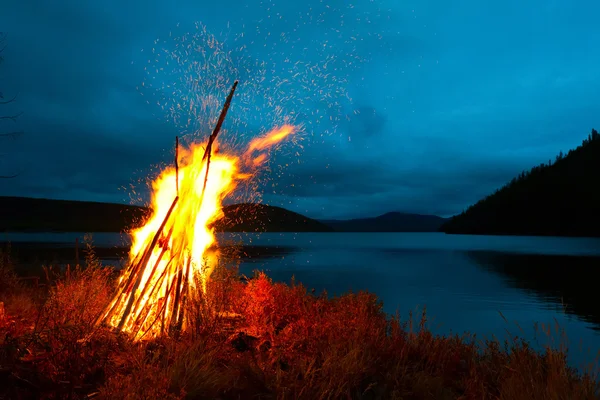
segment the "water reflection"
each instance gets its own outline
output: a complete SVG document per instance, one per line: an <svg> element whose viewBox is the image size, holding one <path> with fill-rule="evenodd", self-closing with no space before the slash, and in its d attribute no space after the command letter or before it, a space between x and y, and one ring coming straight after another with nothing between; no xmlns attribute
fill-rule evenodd
<svg viewBox="0 0 600 400"><path fill-rule="evenodd" d="M598 298L598 284L597 275L600 269L600 258L596 257L529 255L492 252L467 252L468 256L481 267L496 274L507 284L525 291L529 294L536 297L550 309L559 310L577 316L583 320L592 323L592 328L600 332L600 302Z"/></svg>
<svg viewBox="0 0 600 400"><path fill-rule="evenodd" d="M480 339L495 337L502 340L517 336L525 338L536 348L541 349L548 344L557 348L562 330L571 349L569 359L573 366L579 367L594 360L600 347L600 314L594 288L593 270L600 265L600 258L518 254L509 254L497 252L436 249L370 248L328 248L322 245L311 247L302 242L303 246L277 247L277 257L256 257L242 262L241 272L248 275L255 269L266 271L275 281L289 282L292 277L317 293L325 290L332 296L350 291L367 290L376 294L383 302L385 311L392 314L398 311L403 319L426 305L430 322L429 327L434 333L447 334L468 332L476 334ZM548 337L534 327L536 323L552 327L553 337ZM557 324L560 331L554 329Z"/></svg>

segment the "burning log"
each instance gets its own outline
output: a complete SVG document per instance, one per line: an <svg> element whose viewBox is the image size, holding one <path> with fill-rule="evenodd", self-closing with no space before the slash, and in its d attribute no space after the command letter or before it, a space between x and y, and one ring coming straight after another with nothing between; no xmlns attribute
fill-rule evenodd
<svg viewBox="0 0 600 400"><path fill-rule="evenodd" d="M285 125L251 141L243 157L244 163L238 163L239 157L211 153L228 111L238 83L236 80L226 99L216 124L204 147L197 145L179 148L179 140L176 136L174 166L166 169L153 183L152 206L153 214L143 226L132 232L132 246L130 252L130 263L122 275L113 299L96 321L96 325L105 324L133 335L135 340L163 335L177 335L189 322L186 316L186 304L195 291L206 290L206 281L212 269L203 259L204 253L214 244L215 239L211 225L221 214L221 203L224 197L235 188L236 180L246 179L252 175L239 172L239 166L255 168L266 159L265 153L255 157L255 152L262 151L279 142L296 130L292 125Z"/></svg>
<svg viewBox="0 0 600 400"><path fill-rule="evenodd" d="M129 273L123 276L128 277L122 280L112 303L104 314L97 320L96 325L105 322L112 324L116 313L120 314L119 322L116 326L118 330L123 330L127 322L133 320L133 327L137 335L151 313L147 303L148 288L152 287L150 295L153 295L156 289L162 287L168 271L174 267L177 271L175 280L168 284L163 297L163 304L151 326L161 317L161 334L164 334L165 322L170 321L170 331L180 330L183 324L184 314L184 299L187 294L190 281L190 276L192 257L188 255L186 265L176 265L171 258L157 279L155 275L167 250L173 232L172 228L162 241L162 249L148 272L147 268L166 226L176 207L179 200L179 140L176 136L175 157L176 191L177 195L173 201L159 228L155 232L152 240L147 245L141 253L141 257L136 257L129 267ZM216 125L209 138L202 160L206 162L205 173L202 191L200 196L199 209L202 205L208 180L212 147L220 131L233 97L238 81L235 82L226 100ZM167 308L172 292L175 292L171 310ZM147 284L139 291L139 287L144 277ZM148 285L154 280L154 285Z"/></svg>
<svg viewBox="0 0 600 400"><path fill-rule="evenodd" d="M208 140L207 146L203 155L202 162L206 161L205 174L202 190L199 203L201 207L203 202L209 175L212 146L216 139L220 131L229 108L238 83L238 81L236 80L225 102L216 125ZM184 307L180 307L180 302L182 298L182 291L188 287L189 283L189 277L187 272L183 282L183 270L180 268L178 275L178 281L174 303L174 315L176 318L176 327L172 329L180 329L183 322ZM189 272L191 260L189 256L186 270Z"/></svg>
<svg viewBox="0 0 600 400"><path fill-rule="evenodd" d="M201 203L206 189L210 164L210 160L212 151L212 145L216 139L219 133L229 108L233 96L238 83L236 80L227 98L218 120L216 125L213 131L208 140L207 146L203 156L202 161L206 160L207 165L206 170L203 186L201 197Z"/></svg>
<svg viewBox="0 0 600 400"><path fill-rule="evenodd" d="M139 302L142 297L138 295L137 300L135 294L140 284L143 274L138 273L133 286L129 291L129 300L117 328L120 330L122 329L126 319L129 315L135 300ZM139 265L145 266L147 263L158 241L159 237L162 233L163 229L178 201L180 197L176 197L173 202L171 207L159 229L156 233L152 241L141 260ZM161 259L164 254L162 250L156 263L160 262Z"/></svg>

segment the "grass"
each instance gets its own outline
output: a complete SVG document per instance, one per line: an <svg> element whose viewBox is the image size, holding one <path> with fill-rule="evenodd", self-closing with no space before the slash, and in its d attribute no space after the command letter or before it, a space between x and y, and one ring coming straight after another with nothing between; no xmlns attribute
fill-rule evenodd
<svg viewBox="0 0 600 400"><path fill-rule="evenodd" d="M480 343L472 336L435 336L427 328L427 314L390 317L382 309L382 305L374 295L360 291L333 298L309 293L302 285L275 283L261 272L244 283L234 269L218 268L213 272L207 294L188 301L190 326L179 338L162 338L135 344L125 335L93 326L94 318L110 299L115 284L115 272L99 264L90 250L86 267L55 271L46 268L46 285L40 288L28 288L17 279L10 258L4 253L0 259L0 300L5 303L6 315L0 322L0 399L63 399L297 399L596 399L600 398L598 378L590 373L578 373L566 363L566 348L548 348L540 354L520 339L502 343L492 340Z"/></svg>

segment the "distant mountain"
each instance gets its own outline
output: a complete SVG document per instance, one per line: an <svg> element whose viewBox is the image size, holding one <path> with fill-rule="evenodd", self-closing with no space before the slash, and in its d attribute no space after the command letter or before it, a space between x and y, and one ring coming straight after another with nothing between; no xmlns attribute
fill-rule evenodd
<svg viewBox="0 0 600 400"><path fill-rule="evenodd" d="M149 215L149 208L122 204L18 197L0 197L0 231L29 232L46 232L50 231L69 232L121 232L138 225ZM331 228L317 221L282 208L259 204L238 204L224 207L224 217L215 223L215 230L259 232L266 231L289 232L321 232L332 231Z"/></svg>
<svg viewBox="0 0 600 400"><path fill-rule="evenodd" d="M432 215L425 215L394 212L390 212L377 217L345 220L321 220L321 222L339 232L437 232L446 219Z"/></svg>
<svg viewBox="0 0 600 400"><path fill-rule="evenodd" d="M455 216L442 226L441 230L447 233L478 234L566 236L600 236L600 136L595 129L581 145L564 156L561 152L554 161L534 167L528 172L524 172L500 189L470 207L459 215Z"/></svg>
<svg viewBox="0 0 600 400"><path fill-rule="evenodd" d="M21 232L25 231L100 232L120 232L139 223L148 214L148 209L142 207L112 203L45 199L21 197L0 197L0 230Z"/></svg>
<svg viewBox="0 0 600 400"><path fill-rule="evenodd" d="M288 210L278 207L260 204L245 203L227 206L223 208L224 216L213 225L217 231L240 232L329 232L334 230L318 221Z"/></svg>

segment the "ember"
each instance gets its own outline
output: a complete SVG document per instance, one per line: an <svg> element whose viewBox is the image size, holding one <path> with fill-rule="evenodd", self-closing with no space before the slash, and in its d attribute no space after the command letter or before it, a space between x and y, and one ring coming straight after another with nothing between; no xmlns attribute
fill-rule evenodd
<svg viewBox="0 0 600 400"><path fill-rule="evenodd" d="M131 334L137 340L175 332L186 328L185 305L187 297L195 290L206 290L206 280L210 274L212 265L205 251L216 242L210 224L222 216L221 205L223 199L235 189L236 183L252 175L241 171L242 167L253 167L261 165L266 159L266 154L258 152L276 144L295 131L295 127L288 125L274 129L264 136L251 141L243 157L221 154L212 154L215 143L237 85L237 80L228 96L215 128L205 144L194 144L188 149L179 150L177 142L175 166L165 169L153 183L152 203L153 215L144 226L132 232L132 244L130 252L130 264L121 276L116 294L97 322L106 324ZM201 282L202 287L197 287L197 282Z"/></svg>

